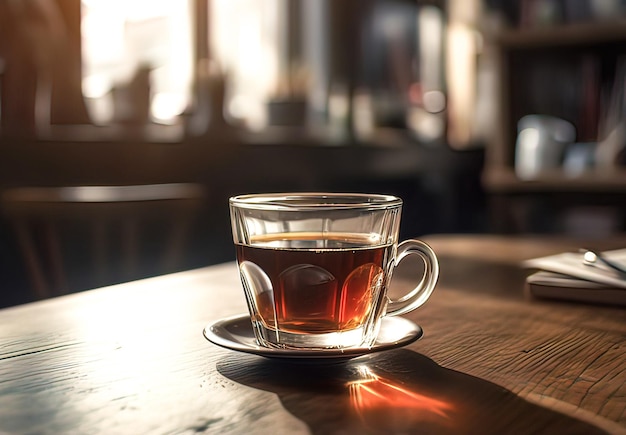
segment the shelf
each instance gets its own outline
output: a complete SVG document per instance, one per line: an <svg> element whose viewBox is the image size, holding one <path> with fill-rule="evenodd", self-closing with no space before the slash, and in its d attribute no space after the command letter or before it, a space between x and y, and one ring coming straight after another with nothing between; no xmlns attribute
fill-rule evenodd
<svg viewBox="0 0 626 435"><path fill-rule="evenodd" d="M531 28L507 29L495 35L495 42L503 48L508 49L521 49L554 48L572 46L587 46L611 43L626 42L626 19L623 18L607 21L559 25Z"/></svg>
<svg viewBox="0 0 626 435"><path fill-rule="evenodd" d="M523 180L518 178L512 169L494 169L486 170L483 176L483 183L487 191L491 193L543 193L580 192L626 193L626 168L617 168L612 171L591 171L575 176L569 176L560 170L543 174L532 180Z"/></svg>
<svg viewBox="0 0 626 435"><path fill-rule="evenodd" d="M116 124L101 126L89 124L58 124L49 126L47 132L29 136L20 136L0 135L0 146L4 143L27 142L33 143L37 142L42 143L46 142L57 143L63 142L86 143L152 143L175 144L181 143L184 137L184 128L183 124L167 125L152 123L134 126Z"/></svg>

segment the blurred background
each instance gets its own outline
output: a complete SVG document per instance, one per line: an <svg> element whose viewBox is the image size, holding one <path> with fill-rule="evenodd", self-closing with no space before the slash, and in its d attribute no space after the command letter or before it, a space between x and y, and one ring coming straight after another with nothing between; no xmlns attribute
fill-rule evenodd
<svg viewBox="0 0 626 435"><path fill-rule="evenodd" d="M234 260L226 199L233 194L280 191L341 191L391 193L405 199L401 238L437 233L491 233L563 235L602 239L626 230L626 0L171 0L0 0L0 307L114 283Z"/></svg>

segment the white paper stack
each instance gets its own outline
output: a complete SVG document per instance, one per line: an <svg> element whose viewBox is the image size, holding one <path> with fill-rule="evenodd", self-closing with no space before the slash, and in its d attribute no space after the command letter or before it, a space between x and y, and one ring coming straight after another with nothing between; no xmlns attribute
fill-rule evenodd
<svg viewBox="0 0 626 435"><path fill-rule="evenodd" d="M583 262L583 253L566 253L537 258L523 262L522 267L536 271L527 277L525 292L534 297L570 300L584 302L626 306L626 276L599 262L590 265ZM620 249L601 253L606 258L626 267L626 249Z"/></svg>

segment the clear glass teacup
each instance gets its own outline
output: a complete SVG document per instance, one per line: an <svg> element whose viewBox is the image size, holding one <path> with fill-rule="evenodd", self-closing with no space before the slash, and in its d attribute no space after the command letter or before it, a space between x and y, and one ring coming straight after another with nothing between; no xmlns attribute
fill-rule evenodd
<svg viewBox="0 0 626 435"><path fill-rule="evenodd" d="M238 265L255 335L260 345L264 347L309 350L371 347L377 336L383 316L401 315L417 308L426 302L435 287L440 272L436 255L426 243L412 239L398 242L402 200L396 196L373 194L314 193L280 193L276 194L252 194L233 197L229 200L233 237L236 248ZM393 301L387 293L394 268L408 255L418 255L424 263L424 272L421 281L407 294Z"/></svg>

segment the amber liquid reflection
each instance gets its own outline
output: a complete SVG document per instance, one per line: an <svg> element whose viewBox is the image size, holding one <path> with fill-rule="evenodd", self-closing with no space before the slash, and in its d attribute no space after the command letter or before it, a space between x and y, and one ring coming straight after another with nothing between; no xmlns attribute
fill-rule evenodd
<svg viewBox="0 0 626 435"><path fill-rule="evenodd" d="M435 423L440 426L444 426L452 422L451 415L455 408L452 404L446 401L410 390L400 383L396 383L389 379L378 376L365 366L360 366L360 371L363 375L363 379L352 381L348 384L352 409L356 412L364 424L375 427L400 427L413 428L420 423Z"/></svg>

